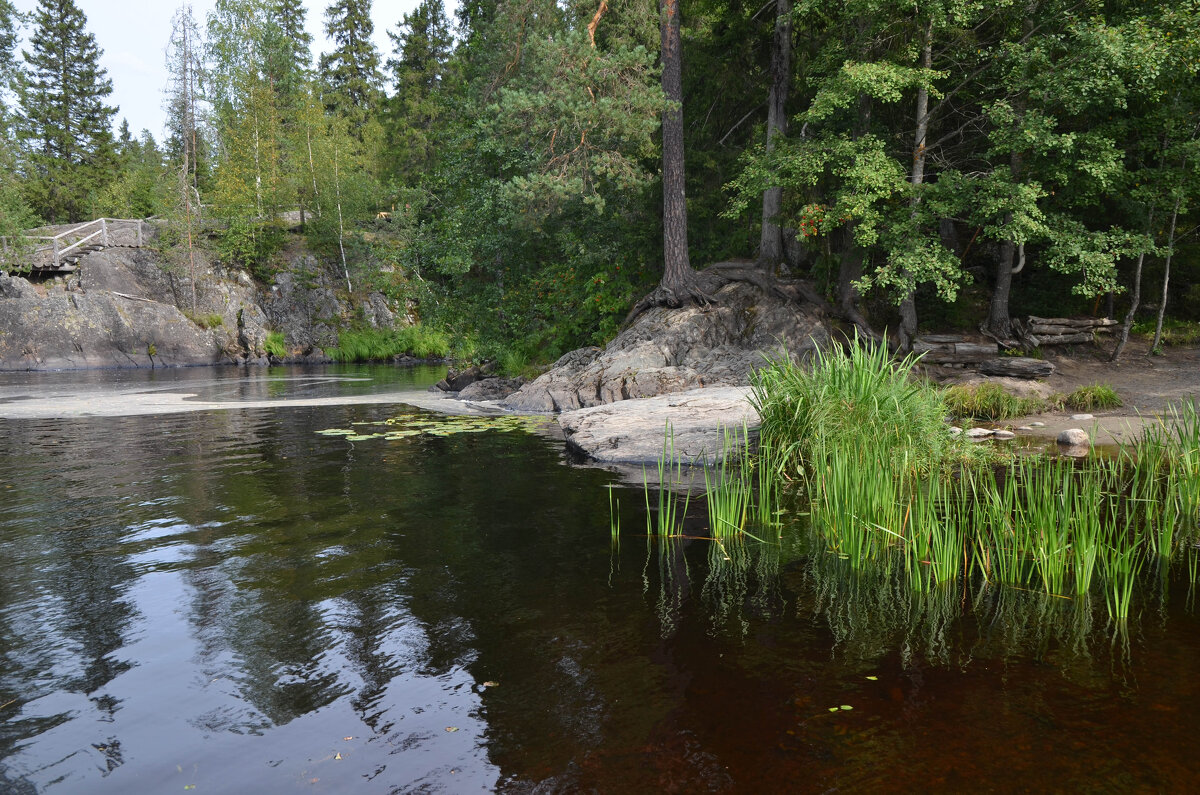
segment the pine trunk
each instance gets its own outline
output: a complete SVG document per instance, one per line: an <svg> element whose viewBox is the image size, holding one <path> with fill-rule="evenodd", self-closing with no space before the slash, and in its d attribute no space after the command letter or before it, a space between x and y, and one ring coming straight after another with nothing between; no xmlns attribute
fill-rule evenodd
<svg viewBox="0 0 1200 795"><path fill-rule="evenodd" d="M771 56L771 84L768 97L768 109L766 154L769 161L777 138L787 132L786 103L790 81L792 34L792 0L776 0L777 11ZM772 270L784 260L784 247L782 229L779 223L779 216L782 206L782 187L774 186L764 190L759 262L765 269Z"/></svg>
<svg viewBox="0 0 1200 795"><path fill-rule="evenodd" d="M662 87L666 98L671 105L664 114L662 124L664 269L661 286L679 302L685 301L695 275L690 266L688 251L684 159L682 102L682 74L680 28L678 0L661 0Z"/></svg>

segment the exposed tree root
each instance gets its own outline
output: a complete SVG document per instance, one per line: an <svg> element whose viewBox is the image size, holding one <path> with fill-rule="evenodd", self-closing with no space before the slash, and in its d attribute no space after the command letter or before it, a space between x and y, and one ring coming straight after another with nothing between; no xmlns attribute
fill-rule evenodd
<svg viewBox="0 0 1200 795"><path fill-rule="evenodd" d="M766 293L794 303L807 302L817 307L825 316L844 320L856 327L862 336L878 341L882 337L873 330L862 315L856 311L847 314L832 305L808 283L797 279L781 281L770 271L757 267L755 263L747 261L724 261L712 264L703 271L690 271L683 284L670 288L660 285L634 305L622 324L622 329L629 327L642 313L656 306L678 308L692 303L702 306L720 303L715 294L725 285L734 282L751 283Z"/></svg>

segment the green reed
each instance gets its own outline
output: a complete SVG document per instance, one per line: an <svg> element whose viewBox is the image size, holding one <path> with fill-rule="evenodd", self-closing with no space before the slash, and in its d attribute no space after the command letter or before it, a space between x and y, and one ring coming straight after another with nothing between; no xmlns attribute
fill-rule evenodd
<svg viewBox="0 0 1200 795"><path fill-rule="evenodd" d="M683 483L683 463L675 456L674 435L669 421L664 428L664 444L657 463L656 511L651 508L651 489L647 472L643 467L643 476L646 513L647 532L648 536L669 537L682 535L683 523L690 501L690 489L686 489L682 510L674 491L674 487Z"/></svg>
<svg viewBox="0 0 1200 795"><path fill-rule="evenodd" d="M710 531L713 537L720 539L734 537L744 532L749 517L754 480L753 463L751 458L748 431L744 425L740 434L727 428L722 430L722 451L717 463L710 465L706 461L704 468L705 485Z"/></svg>

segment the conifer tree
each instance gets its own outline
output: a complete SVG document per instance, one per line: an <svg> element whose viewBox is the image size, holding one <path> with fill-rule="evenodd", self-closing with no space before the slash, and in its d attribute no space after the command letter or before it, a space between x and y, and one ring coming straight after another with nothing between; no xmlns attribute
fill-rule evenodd
<svg viewBox="0 0 1200 795"><path fill-rule="evenodd" d="M283 104L290 106L300 102L305 83L310 74L312 58L311 50L312 38L305 28L306 12L302 0L273 0L266 9L266 25L263 43L264 70Z"/></svg>
<svg viewBox="0 0 1200 795"><path fill-rule="evenodd" d="M48 221L74 221L83 219L89 194L99 188L111 176L113 161L111 120L117 109L104 104L113 87L99 61L101 53L92 34L86 30L86 17L72 0L41 0L33 16L35 27L28 50L22 52L26 70L18 90L21 108L21 136L29 150L30 166L35 177L28 185L32 206Z"/></svg>
<svg viewBox="0 0 1200 795"><path fill-rule="evenodd" d="M372 0L338 0L326 10L325 32L336 44L335 50L322 56L320 62L320 74L327 90L326 103L329 109L345 116L356 127L376 111L381 98L380 54L372 41L373 25L370 14Z"/></svg>
<svg viewBox="0 0 1200 795"><path fill-rule="evenodd" d="M449 21L444 12L441 0L423 0L414 11L405 15L396 32L387 33L394 44L394 57L388 60L387 67L391 71L395 93L386 106L386 130L390 161L400 176L410 178L425 171L432 165L435 155L434 139L436 126L444 107L441 90L453 44Z"/></svg>

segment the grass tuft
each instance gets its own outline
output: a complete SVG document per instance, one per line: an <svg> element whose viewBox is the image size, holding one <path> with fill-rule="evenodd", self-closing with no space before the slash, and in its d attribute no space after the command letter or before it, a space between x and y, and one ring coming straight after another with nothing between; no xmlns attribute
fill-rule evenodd
<svg viewBox="0 0 1200 795"><path fill-rule="evenodd" d="M1092 385L1081 387L1073 391L1064 398L1063 402L1066 407L1080 411L1090 411L1100 409L1108 409L1120 407L1124 404L1116 391L1109 385L1096 383Z"/></svg>
<svg viewBox="0 0 1200 795"><path fill-rule="evenodd" d="M264 344L264 351L269 355L279 358L283 358L287 356L286 340L283 333L278 331L269 331Z"/></svg>
<svg viewBox="0 0 1200 795"><path fill-rule="evenodd" d="M990 420L1001 420L1038 413L1046 408L1046 402L1038 397L1020 397L1010 394L1000 384L984 383L976 385L957 385L947 388L943 394L949 412L956 417Z"/></svg>

